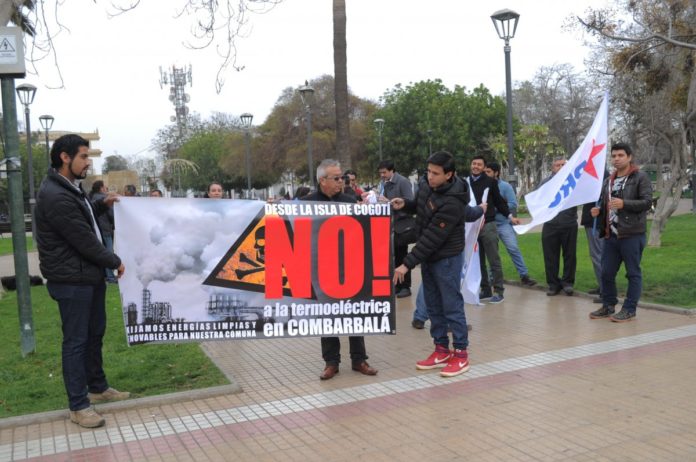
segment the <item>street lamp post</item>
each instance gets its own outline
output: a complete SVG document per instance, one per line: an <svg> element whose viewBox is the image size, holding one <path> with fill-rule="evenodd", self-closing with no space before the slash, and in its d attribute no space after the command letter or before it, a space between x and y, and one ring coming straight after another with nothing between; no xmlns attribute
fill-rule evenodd
<svg viewBox="0 0 696 462"><path fill-rule="evenodd" d="M33 163L31 137L30 122L30 111L29 107L32 103L34 99L36 91L36 87L29 84L24 84L17 86L16 91L21 103L24 105L25 113L25 120L26 130L28 170L29 194L30 212L31 216L32 236L35 243L36 232L34 216L35 200Z"/></svg>
<svg viewBox="0 0 696 462"><path fill-rule="evenodd" d="M307 143L308 165L308 171L310 184L315 188L316 180L313 171L312 146L312 118L311 107L314 97L314 90L305 80L305 85L299 88L300 95L306 111L307 121Z"/></svg>
<svg viewBox="0 0 696 462"><path fill-rule="evenodd" d="M249 113L243 113L240 117L243 126L245 130L246 157L247 188L248 194L247 198L251 198L251 172L250 149L250 132L251 124L253 119L253 115Z"/></svg>
<svg viewBox="0 0 696 462"><path fill-rule="evenodd" d="M383 155L383 143L382 145L383 138L382 138L384 123L385 123L384 119L380 118L374 120L374 123L378 133L379 145L379 160L382 161Z"/></svg>
<svg viewBox="0 0 696 462"><path fill-rule="evenodd" d="M566 155L570 157L572 146L572 145L570 133L570 124L572 121L572 117L570 116L565 116L563 120L564 120L564 124L566 141Z"/></svg>
<svg viewBox="0 0 696 462"><path fill-rule="evenodd" d="M505 41L504 49L505 57L506 83L507 126L508 161L509 175L508 181L515 190L517 183L517 179L515 173L515 167L513 139L512 114L512 90L511 85L510 39L514 38L520 14L508 9L503 9L494 13L491 18L499 37Z"/></svg>
<svg viewBox="0 0 696 462"><path fill-rule="evenodd" d="M49 147L49 132L54 122L54 117L50 115L43 115L39 117L41 125L45 132L45 138L46 152L48 168L50 168L51 164L50 154Z"/></svg>
<svg viewBox="0 0 696 462"><path fill-rule="evenodd" d="M432 129L428 129L427 132L427 134L429 142L429 155L432 155L432 134L433 130Z"/></svg>

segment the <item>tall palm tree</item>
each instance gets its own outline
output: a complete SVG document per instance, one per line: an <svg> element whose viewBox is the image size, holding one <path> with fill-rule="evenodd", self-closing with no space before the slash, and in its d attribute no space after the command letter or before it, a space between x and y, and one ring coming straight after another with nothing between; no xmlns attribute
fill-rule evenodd
<svg viewBox="0 0 696 462"><path fill-rule="evenodd" d="M336 130L336 153L339 160L344 168L351 168L351 162L349 120L347 75L346 34L346 0L333 0L334 54L334 63Z"/></svg>

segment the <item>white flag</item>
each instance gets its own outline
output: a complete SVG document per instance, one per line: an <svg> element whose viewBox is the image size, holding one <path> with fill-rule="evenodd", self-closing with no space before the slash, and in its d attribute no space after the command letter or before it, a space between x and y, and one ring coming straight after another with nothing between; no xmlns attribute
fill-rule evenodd
<svg viewBox="0 0 696 462"><path fill-rule="evenodd" d="M600 195L606 163L607 139L608 95L606 93L590 130L574 154L556 175L536 190L525 195L526 204L533 220L528 224L514 226L515 232L522 234L534 227L550 220L563 210L579 205L597 201Z"/></svg>
<svg viewBox="0 0 696 462"><path fill-rule="evenodd" d="M485 218L485 213L476 222L465 222L465 240L464 263L461 274L460 290L466 304L480 305L479 294L479 290L481 281L480 262L479 258L486 258L480 255L477 239L480 231L484 224ZM477 204L473 192L471 192L470 206L474 208ZM486 202L488 194L488 187L483 191L482 202ZM470 184L468 189L471 191Z"/></svg>

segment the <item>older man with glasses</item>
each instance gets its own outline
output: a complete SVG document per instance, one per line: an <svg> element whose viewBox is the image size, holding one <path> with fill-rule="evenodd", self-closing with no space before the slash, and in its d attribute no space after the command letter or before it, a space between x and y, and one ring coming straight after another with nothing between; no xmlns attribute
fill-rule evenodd
<svg viewBox="0 0 696 462"><path fill-rule="evenodd" d="M343 193L344 185L344 178L339 161L327 159L320 163L316 172L318 187L316 191L301 198L301 200L314 201L356 203L355 197ZM321 381L333 378L339 372L340 354L340 341L338 337L321 337L322 355L325 362L325 367L320 377ZM349 340L352 369L365 375L376 375L378 371L370 366L366 361L368 357L366 353L364 336L350 336Z"/></svg>

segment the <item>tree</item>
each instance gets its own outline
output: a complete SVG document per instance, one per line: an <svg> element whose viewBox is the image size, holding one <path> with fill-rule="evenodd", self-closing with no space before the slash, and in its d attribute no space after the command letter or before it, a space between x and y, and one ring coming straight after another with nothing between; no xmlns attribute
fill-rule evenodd
<svg viewBox="0 0 696 462"><path fill-rule="evenodd" d="M11 23L21 28L23 32L31 36L34 36L36 32L33 22L30 20L29 15L35 8L35 0L8 0L0 3L0 24L4 25Z"/></svg>
<svg viewBox="0 0 696 462"><path fill-rule="evenodd" d="M601 66L598 71L612 76L616 105L620 112L620 120L624 125L624 133L628 140L656 160L658 178L662 173L662 161L669 160L668 177L658 182L659 196L647 245L658 246L668 219L676 209L684 187L688 183L687 170L689 161L693 161L694 144L696 140L696 69L694 62L696 27L696 3L686 0L667 0L658 3L646 0L634 0L620 5L620 10L599 9L591 10L586 18L578 18L581 25L596 37L595 49ZM625 16L633 19L627 21Z"/></svg>
<svg viewBox="0 0 696 462"><path fill-rule="evenodd" d="M505 102L499 97L493 97L485 87L480 86L471 91L459 86L450 91L439 79L418 82L404 87L400 84L389 90L381 97L382 106L375 115L385 120L383 132L383 157L394 160L397 168L401 173L407 175L416 169L423 169L432 144L433 151L442 150L450 151L455 157L461 171L475 154L487 154L491 152L488 141L491 136L505 133L506 127ZM377 149L372 149L371 162L376 163ZM376 134L372 139L377 140Z"/></svg>
<svg viewBox="0 0 696 462"><path fill-rule="evenodd" d="M102 173L106 174L112 171L123 171L129 169L128 160L122 156L118 155L111 155L104 158L104 163L102 166Z"/></svg>
<svg viewBox="0 0 696 462"><path fill-rule="evenodd" d="M227 142L232 132L220 131L207 131L194 135L181 146L177 153L177 158L187 160L194 163L198 168L197 172L186 171L181 177L181 186L185 189L191 189L204 192L212 181L220 182L225 190L229 190L237 186L231 177L224 172L220 165L221 159L228 154ZM243 176L243 168L240 172Z"/></svg>
<svg viewBox="0 0 696 462"><path fill-rule="evenodd" d="M47 171L47 160L45 154L45 145L32 143L32 163L35 193L38 194L39 187ZM23 204L24 202L25 213L29 213L29 178L27 166L29 166L26 142L20 141L19 148L19 152L22 174ZM7 188L7 178L0 180L0 202L3 204L1 209L5 212L9 212L9 200ZM3 142L0 146L0 157L4 158L4 137ZM32 136L33 139L36 133Z"/></svg>
<svg viewBox="0 0 696 462"><path fill-rule="evenodd" d="M548 126L541 124L522 124L515 135L515 152L516 164L520 174L520 181L517 193L520 197L533 190L548 173L547 166L553 158L564 152L561 142L552 136ZM491 138L489 142L495 158L503 165L507 160L507 140L505 135L500 134Z"/></svg>
<svg viewBox="0 0 696 462"><path fill-rule="evenodd" d="M267 119L256 130L253 149L254 157L264 159L262 166L282 172L287 171L300 182L309 183L307 162L306 129L305 111L296 88L285 88ZM312 169L323 159L336 157L337 146L336 119L333 76L325 75L309 82L315 90L312 120L313 160L315 164ZM346 165L363 165L368 153L367 139L374 135L370 129L372 117L375 111L375 103L361 99L349 93L348 104L348 116L354 132L351 142L350 162L341 161Z"/></svg>
<svg viewBox="0 0 696 462"><path fill-rule="evenodd" d="M333 42L334 54L334 78L335 88L334 92L335 104L336 138L336 155L344 168L350 168L352 164L351 153L349 105L348 101L349 97L347 79L346 5L345 0L333 0L333 22L334 38Z"/></svg>
<svg viewBox="0 0 696 462"><path fill-rule="evenodd" d="M551 159L559 155L570 156L591 126L600 94L589 78L575 72L572 66L567 63L541 67L530 80L517 83L513 89L513 108L516 125L515 159L520 171L520 188L517 194L522 195L534 189L548 172ZM490 143L496 157L503 165L507 160L505 138L497 136L491 139Z"/></svg>
<svg viewBox="0 0 696 462"><path fill-rule="evenodd" d="M563 142L559 146L566 155L571 155L592 124L601 94L597 86L588 78L576 72L570 64L557 64L550 66L544 66L539 69L532 80L518 83L513 90L513 108L515 117L524 125L543 125L548 127L549 136L559 142Z"/></svg>

